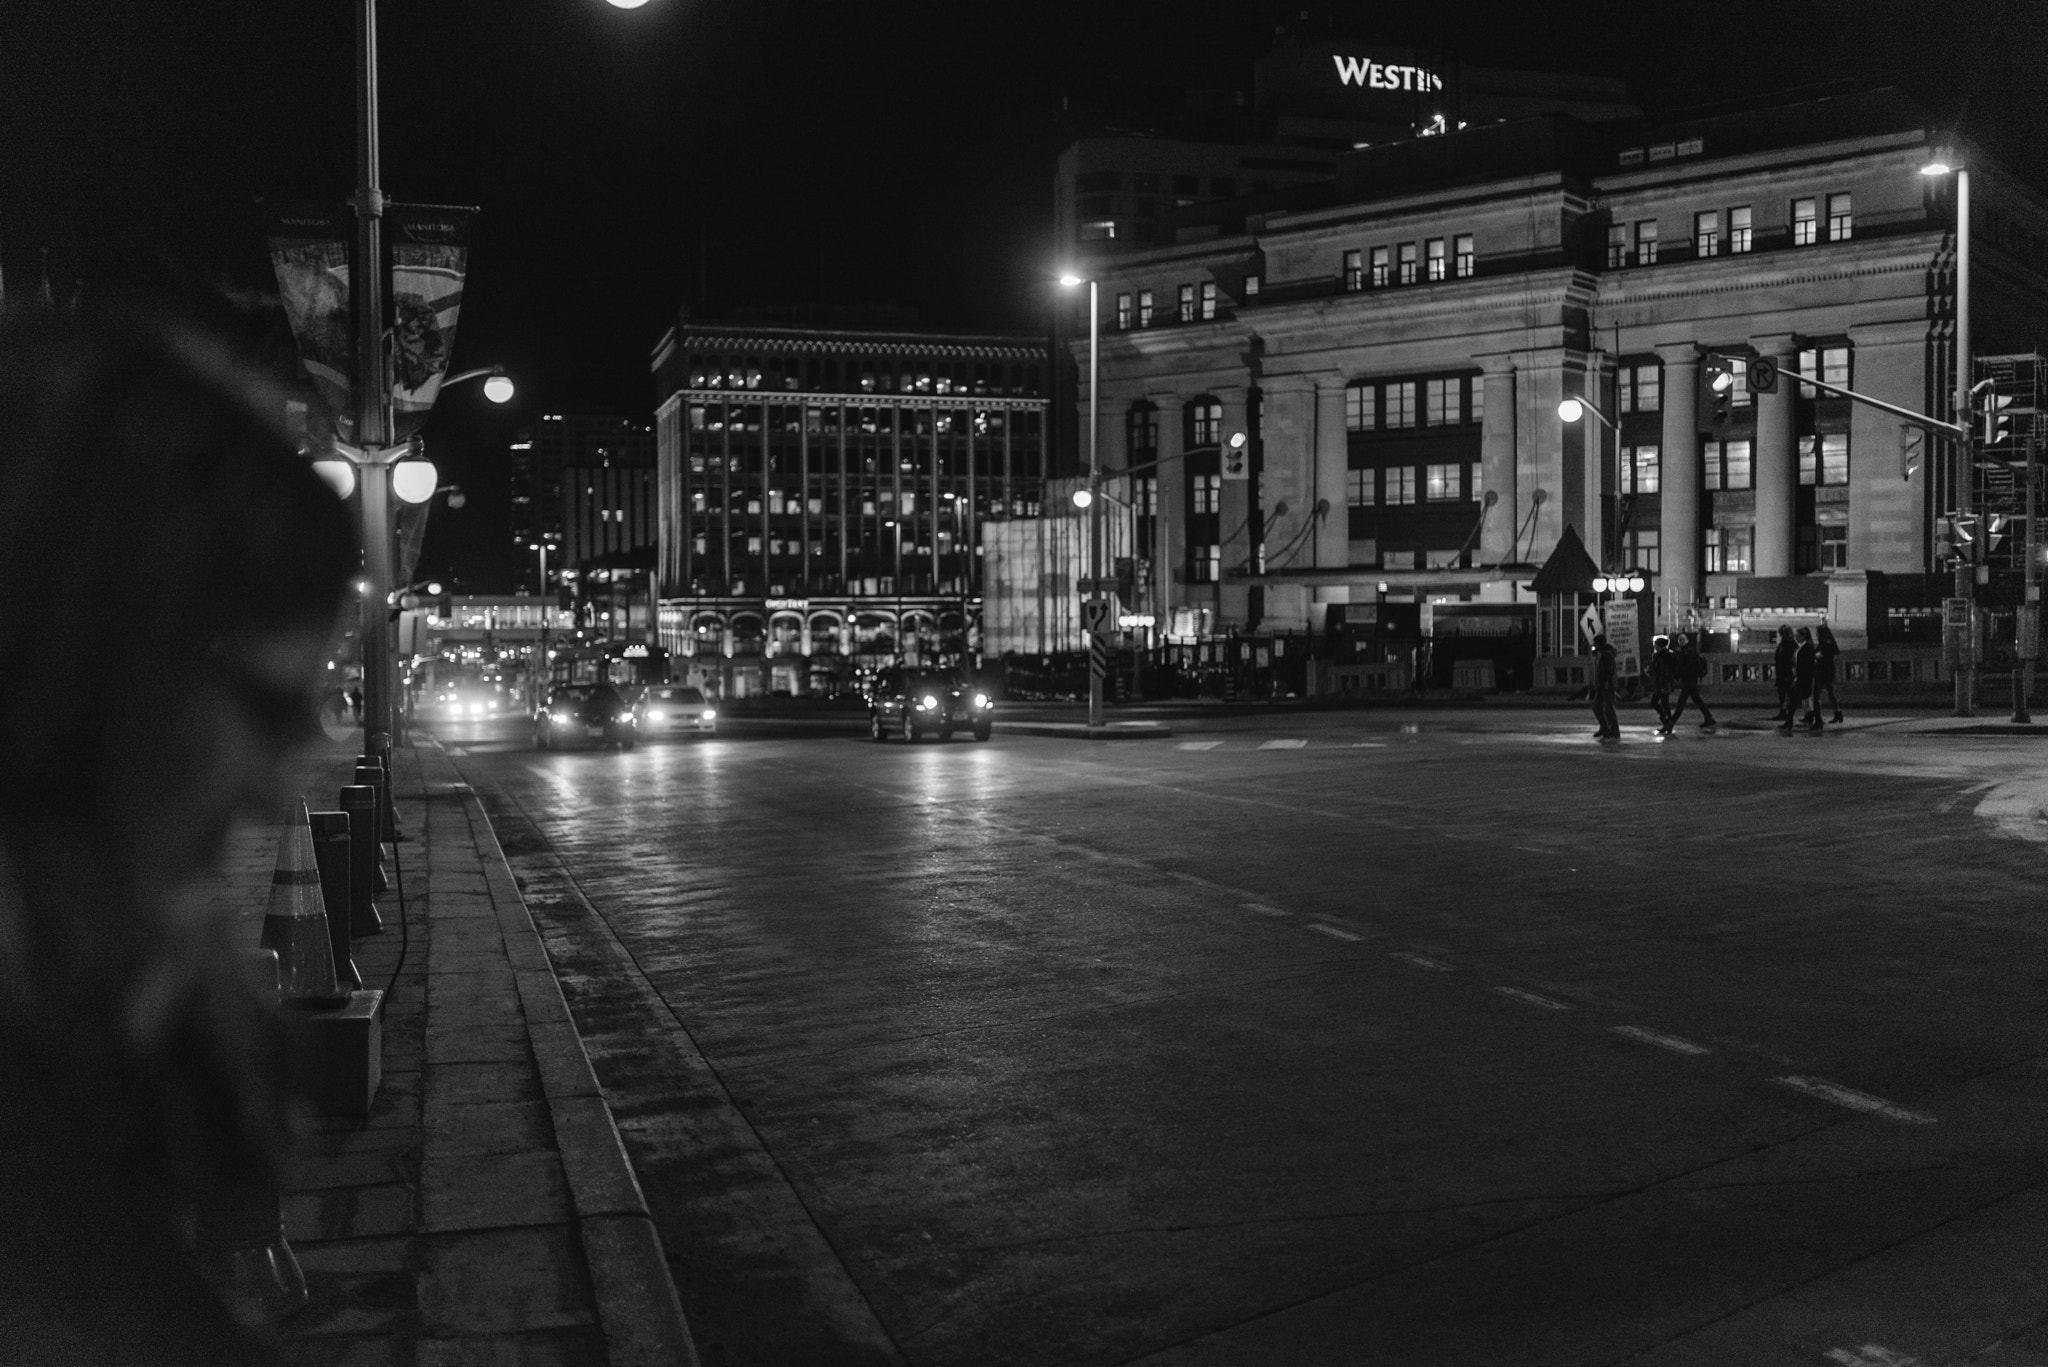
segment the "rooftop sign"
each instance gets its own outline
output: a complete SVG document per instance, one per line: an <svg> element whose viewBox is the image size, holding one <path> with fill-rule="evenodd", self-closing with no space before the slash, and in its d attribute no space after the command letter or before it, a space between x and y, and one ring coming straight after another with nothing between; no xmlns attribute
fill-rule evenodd
<svg viewBox="0 0 2048 1367"><path fill-rule="evenodd" d="M1383 63L1370 57L1358 57L1332 53L1331 57L1340 86L1356 86L1376 90L1430 92L1444 90L1444 83L1441 76L1424 68L1412 65Z"/></svg>

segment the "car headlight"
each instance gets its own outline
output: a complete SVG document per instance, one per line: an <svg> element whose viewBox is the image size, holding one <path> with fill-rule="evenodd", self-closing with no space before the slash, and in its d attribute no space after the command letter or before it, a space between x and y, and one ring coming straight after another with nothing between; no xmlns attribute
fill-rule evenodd
<svg viewBox="0 0 2048 1367"><path fill-rule="evenodd" d="M656 709L658 710L652 710L647 713L647 719L651 721L661 721L666 719L667 715L665 711Z"/></svg>
<svg viewBox="0 0 2048 1367"><path fill-rule="evenodd" d="M918 704L919 708L928 709L937 707L937 699L930 695L925 695Z"/></svg>
<svg viewBox="0 0 2048 1367"><path fill-rule="evenodd" d="M615 719L618 723L625 724L630 723L634 720L631 712L619 713Z"/></svg>
<svg viewBox="0 0 2048 1367"><path fill-rule="evenodd" d="M571 724L572 719L565 713L555 713L550 716L554 725L561 726L566 726Z"/></svg>
<svg viewBox="0 0 2048 1367"><path fill-rule="evenodd" d="M472 715L481 715L483 711L481 704L471 704L469 710Z"/></svg>
<svg viewBox="0 0 2048 1367"><path fill-rule="evenodd" d="M707 707L702 713L701 716L704 721L709 721L714 720L717 714L715 710Z"/></svg>
<svg viewBox="0 0 2048 1367"><path fill-rule="evenodd" d="M487 704L488 710L495 711L498 705L496 700L493 700Z"/></svg>
<svg viewBox="0 0 2048 1367"><path fill-rule="evenodd" d="M990 701L986 695L977 693L974 699L974 706L978 709L987 709L990 705Z"/></svg>

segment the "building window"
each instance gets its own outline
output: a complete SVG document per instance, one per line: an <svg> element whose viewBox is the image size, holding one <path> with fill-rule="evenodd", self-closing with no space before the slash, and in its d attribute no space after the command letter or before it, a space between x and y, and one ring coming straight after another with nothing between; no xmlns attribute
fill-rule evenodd
<svg viewBox="0 0 2048 1367"><path fill-rule="evenodd" d="M1242 291L1243 297L1248 299L1259 296L1261 288L1261 277L1256 274L1249 274L1244 277Z"/></svg>
<svg viewBox="0 0 2048 1367"><path fill-rule="evenodd" d="M1849 449L1847 433L1826 433L1809 437L1801 442L1799 456L1801 485L1847 485L1849 478Z"/></svg>
<svg viewBox="0 0 2048 1367"><path fill-rule="evenodd" d="M1195 290L1192 284L1184 283L1178 286L1178 320L1183 323L1189 323L1195 320Z"/></svg>
<svg viewBox="0 0 2048 1367"><path fill-rule="evenodd" d="M1431 426L1453 425L1459 422L1461 380L1454 379L1434 379L1424 382L1426 423Z"/></svg>
<svg viewBox="0 0 2048 1367"><path fill-rule="evenodd" d="M1634 495L1658 493L1660 489L1660 448L1654 444L1622 448L1621 492Z"/></svg>
<svg viewBox="0 0 2048 1367"><path fill-rule="evenodd" d="M1195 582L1217 582L1220 578L1221 559L1220 554L1220 545L1211 544L1192 547L1192 577Z"/></svg>
<svg viewBox="0 0 2048 1367"><path fill-rule="evenodd" d="M1414 569L1418 567L1419 553L1411 550L1403 551L1387 550L1380 553L1381 568L1393 570Z"/></svg>
<svg viewBox="0 0 2048 1367"><path fill-rule="evenodd" d="M1349 248L1342 253L1342 278L1344 290L1355 291L1363 288L1364 280L1361 251Z"/></svg>
<svg viewBox="0 0 2048 1367"><path fill-rule="evenodd" d="M1352 469L1347 472L1347 500L1350 507L1370 507L1376 503L1377 485L1377 471L1372 469Z"/></svg>
<svg viewBox="0 0 2048 1367"><path fill-rule="evenodd" d="M1137 316L1137 324L1140 329L1149 328L1153 322L1154 300L1153 291L1141 289L1138 293Z"/></svg>
<svg viewBox="0 0 2048 1367"><path fill-rule="evenodd" d="M1115 313L1115 325L1118 330L1128 330L1132 324L1132 295L1128 292L1121 292L1116 296Z"/></svg>
<svg viewBox="0 0 2048 1367"><path fill-rule="evenodd" d="M1387 467L1384 472L1385 481L1384 502L1389 505L1403 505L1414 504L1417 500L1417 482L1415 467Z"/></svg>
<svg viewBox="0 0 2048 1367"><path fill-rule="evenodd" d="M1745 356L1738 354L1735 359L1730 373L1731 383L1727 391L1729 403L1734 406L1750 405L1754 403L1754 396L1748 387L1748 374Z"/></svg>
<svg viewBox="0 0 2048 1367"><path fill-rule="evenodd" d="M1719 442L1711 441L1705 443L1703 454L1705 488L1736 490L1751 488L1752 468L1751 443L1745 439Z"/></svg>
<svg viewBox="0 0 2048 1367"><path fill-rule="evenodd" d="M1813 198L1798 198L1791 202L1792 239L1795 246L1813 245L1818 239L1818 233L1817 201Z"/></svg>
<svg viewBox="0 0 2048 1367"><path fill-rule="evenodd" d="M1417 417L1416 382L1395 382L1385 386L1385 401L1381 424L1387 428L1406 428L1415 426Z"/></svg>
<svg viewBox="0 0 2048 1367"><path fill-rule="evenodd" d="M1378 424L1377 388L1369 382L1354 382L1346 386L1346 431L1356 432L1373 430Z"/></svg>
<svg viewBox="0 0 2048 1367"><path fill-rule="evenodd" d="M1622 367L1618 372L1619 406L1621 412L1655 412L1661 409L1661 367L1655 364Z"/></svg>
<svg viewBox="0 0 2048 1367"><path fill-rule="evenodd" d="M1217 285L1213 282L1203 282L1200 288L1200 317L1204 320L1212 320L1216 317L1217 299Z"/></svg>
<svg viewBox="0 0 2048 1367"><path fill-rule="evenodd" d="M1158 478L1148 475L1133 477L1133 506L1135 515L1141 517L1155 517L1158 512Z"/></svg>
<svg viewBox="0 0 2048 1367"><path fill-rule="evenodd" d="M1657 261L1658 225L1656 220L1641 220L1634 225L1635 256L1636 264L1640 266L1654 265Z"/></svg>
<svg viewBox="0 0 2048 1367"><path fill-rule="evenodd" d="M1398 264L1398 283L1405 286L1416 283L1418 265L1417 244L1413 242L1399 244L1397 260Z"/></svg>
<svg viewBox="0 0 2048 1367"><path fill-rule="evenodd" d="M1725 540L1724 573L1743 574L1752 572L1753 526L1727 527Z"/></svg>
<svg viewBox="0 0 2048 1367"><path fill-rule="evenodd" d="M1728 236L1728 249L1731 254L1743 254L1752 251L1752 210L1750 206L1742 206L1729 209Z"/></svg>
<svg viewBox="0 0 2048 1367"><path fill-rule="evenodd" d="M1823 570L1847 569L1848 553L1847 523L1824 523L1817 526L1819 568Z"/></svg>
<svg viewBox="0 0 2048 1367"><path fill-rule="evenodd" d="M1191 445L1197 447L1220 445L1222 405L1216 400L1201 400L1192 406L1192 435Z"/></svg>
<svg viewBox="0 0 2048 1367"><path fill-rule="evenodd" d="M1720 239L1720 217L1717 211L1695 213L1694 240L1696 255L1702 259L1719 255Z"/></svg>
<svg viewBox="0 0 2048 1367"><path fill-rule="evenodd" d="M1853 233L1853 217L1851 207L1852 194L1845 192L1827 195L1827 214L1828 236L1830 241L1842 241L1850 239Z"/></svg>
<svg viewBox="0 0 2048 1367"><path fill-rule="evenodd" d="M1469 278L1475 275L1476 267L1476 258L1473 235L1465 234L1455 237L1453 249L1453 271L1456 278Z"/></svg>
<svg viewBox="0 0 2048 1367"><path fill-rule="evenodd" d="M1845 388L1851 388L1851 348L1844 346L1806 350L1801 352L1798 359L1798 369L1801 374L1814 376L1823 381ZM1821 393L1813 385L1801 384L1799 394L1801 398L1812 399Z"/></svg>
<svg viewBox="0 0 2048 1367"><path fill-rule="evenodd" d="M1626 223L1613 223L1608 227L1607 248L1607 266L1611 269L1619 269L1627 265L1628 231Z"/></svg>
<svg viewBox="0 0 2048 1367"><path fill-rule="evenodd" d="M1375 288L1385 287L1391 283L1389 256L1389 248L1382 246L1371 248L1371 272L1370 283Z"/></svg>
<svg viewBox="0 0 2048 1367"><path fill-rule="evenodd" d="M1625 566L1649 574L1658 574L1661 569L1660 532L1653 528L1628 530L1623 539L1622 552Z"/></svg>
<svg viewBox="0 0 2048 1367"><path fill-rule="evenodd" d="M1220 511L1221 474L1199 474L1192 477L1192 512L1196 514L1214 514Z"/></svg>
<svg viewBox="0 0 2048 1367"><path fill-rule="evenodd" d="M1425 245L1426 277L1431 282L1441 281L1447 278L1447 243L1444 238L1428 239Z"/></svg>
<svg viewBox="0 0 2048 1367"><path fill-rule="evenodd" d="M1483 377L1475 376L1468 378L1468 422L1475 424L1482 424L1484 420L1484 408L1485 394Z"/></svg>
<svg viewBox="0 0 2048 1367"><path fill-rule="evenodd" d="M1084 221L1079 224L1079 235L1082 240L1112 240L1117 237L1115 219L1096 219Z"/></svg>
<svg viewBox="0 0 2048 1367"><path fill-rule="evenodd" d="M1462 466L1458 463L1428 464L1424 471L1424 499L1433 502L1458 501L1461 497Z"/></svg>
<svg viewBox="0 0 2048 1367"><path fill-rule="evenodd" d="M1148 403L1135 406L1127 413L1127 440L1129 453L1133 458L1142 457L1150 458L1157 450L1157 410Z"/></svg>

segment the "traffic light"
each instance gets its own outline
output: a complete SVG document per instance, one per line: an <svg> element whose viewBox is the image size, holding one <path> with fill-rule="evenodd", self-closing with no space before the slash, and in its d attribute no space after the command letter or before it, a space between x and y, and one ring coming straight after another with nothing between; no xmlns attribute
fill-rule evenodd
<svg viewBox="0 0 2048 1367"><path fill-rule="evenodd" d="M1752 394L1776 393L1779 377L1779 367L1775 358L1758 356L1749 358L1746 364L1747 389Z"/></svg>
<svg viewBox="0 0 2048 1367"><path fill-rule="evenodd" d="M1708 352L1702 358L1700 370L1700 416L1705 423L1716 428L1725 427L1730 420L1737 358L1722 353Z"/></svg>
<svg viewBox="0 0 2048 1367"><path fill-rule="evenodd" d="M1983 407L1984 425L1984 444L1996 445L2010 438L2013 431L2011 414L2006 411L2014 401L2013 396L1993 393L1986 396Z"/></svg>
<svg viewBox="0 0 2048 1367"><path fill-rule="evenodd" d="M1224 446L1222 454L1222 477L1228 479L1239 480L1248 478L1248 437L1243 431L1232 434Z"/></svg>
<svg viewBox="0 0 2048 1367"><path fill-rule="evenodd" d="M1926 433L1924 429L1912 424L1901 424L1898 430L1901 478L1909 482L1922 463Z"/></svg>

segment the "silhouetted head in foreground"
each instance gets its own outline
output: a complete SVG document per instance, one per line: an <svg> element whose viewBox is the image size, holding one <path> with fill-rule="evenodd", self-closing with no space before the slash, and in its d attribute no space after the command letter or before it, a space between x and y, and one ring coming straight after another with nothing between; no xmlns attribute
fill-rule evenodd
<svg viewBox="0 0 2048 1367"><path fill-rule="evenodd" d="M12 1337L44 1347L28 1361L238 1361L244 1347L195 1270L186 1239L195 1216L272 1177L283 1112L269 1070L275 1035L237 967L249 946L229 943L221 908L191 906L179 893L210 862L237 811L277 812L284 759L312 731L314 685L356 557L345 510L282 435L283 397L265 392L211 335L162 317L0 316L0 786L0 1172L0 1286L29 1326Z"/></svg>

